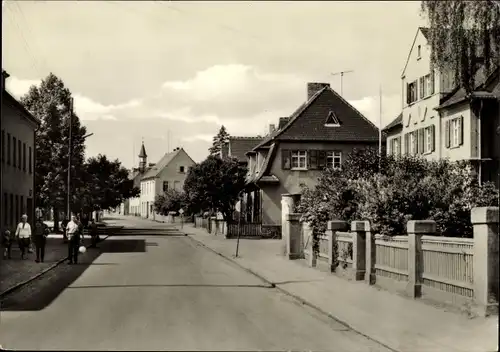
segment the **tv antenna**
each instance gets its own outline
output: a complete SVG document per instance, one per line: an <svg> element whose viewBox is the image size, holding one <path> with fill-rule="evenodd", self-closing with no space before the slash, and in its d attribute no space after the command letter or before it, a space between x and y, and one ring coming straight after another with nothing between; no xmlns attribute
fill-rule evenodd
<svg viewBox="0 0 500 352"><path fill-rule="evenodd" d="M340 75L340 80L341 90L340 95L343 96L343 77L345 73L350 73L355 71L352 70L348 70L346 71L342 71L334 73L331 73L332 76L335 76Z"/></svg>

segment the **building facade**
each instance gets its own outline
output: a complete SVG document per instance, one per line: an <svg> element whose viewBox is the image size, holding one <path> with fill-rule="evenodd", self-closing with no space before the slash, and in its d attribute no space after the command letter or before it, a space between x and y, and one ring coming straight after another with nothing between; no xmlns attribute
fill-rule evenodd
<svg viewBox="0 0 500 352"><path fill-rule="evenodd" d="M35 158L35 132L41 122L24 108L12 95L5 90L5 81L9 76L7 72L2 71L2 102L1 125L1 207L2 211L0 229L14 229L22 214L27 214L29 223L33 223L35 216L35 180L34 176Z"/></svg>
<svg viewBox="0 0 500 352"><path fill-rule="evenodd" d="M155 215L154 208L154 203L156 196L160 195L168 189L174 189L178 191L182 191L183 187L188 171L195 163L191 157L186 152L183 148L176 148L173 152L167 153L142 176L140 182L140 211L141 217L154 219Z"/></svg>
<svg viewBox="0 0 500 352"><path fill-rule="evenodd" d="M282 194L300 194L303 186L314 187L322 171L326 168L340 168L346 155L356 149L363 149L369 147L377 148L379 141L379 129L325 83L307 83L307 100L288 118L281 118L277 129L247 153L248 159L248 168L247 183L244 196L245 218L246 222L257 222L271 226L282 225Z"/></svg>

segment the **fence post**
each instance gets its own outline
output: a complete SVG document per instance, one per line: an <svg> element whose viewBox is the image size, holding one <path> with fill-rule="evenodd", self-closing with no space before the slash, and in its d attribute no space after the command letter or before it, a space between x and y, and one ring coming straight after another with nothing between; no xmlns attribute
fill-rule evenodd
<svg viewBox="0 0 500 352"><path fill-rule="evenodd" d="M328 222L327 228L328 230L327 235L328 233L328 261L329 267L331 272L335 272L336 268L335 264L337 261L335 257L339 254L334 251L334 247L336 240L336 233L339 231L346 231L348 228L346 221L337 220L333 220Z"/></svg>
<svg viewBox="0 0 500 352"><path fill-rule="evenodd" d="M422 292L423 268L422 235L434 235L436 231L436 223L432 220L411 220L407 222L408 244L408 283L406 288L406 292L409 297L414 298L420 297Z"/></svg>
<svg viewBox="0 0 500 352"><path fill-rule="evenodd" d="M369 284L373 284L375 280L374 269L375 259L374 250L375 246L372 240L373 238L371 234L370 225L369 221L352 221L351 226L353 245L353 253L352 274L353 278L357 281L365 280Z"/></svg>
<svg viewBox="0 0 500 352"><path fill-rule="evenodd" d="M498 313L499 269L499 244L498 240L499 234L499 207L479 207L471 209L471 221L473 225L473 230L474 242L473 246L474 250L473 255L473 286L475 309L479 315L484 316Z"/></svg>
<svg viewBox="0 0 500 352"><path fill-rule="evenodd" d="M300 222L301 214L295 213L290 213L286 215L285 224L283 225L287 228L283 231L286 235L285 244L286 242L286 250L285 255L291 260L297 259L301 258L302 254L301 247L301 234L302 236L301 228L302 224Z"/></svg>
<svg viewBox="0 0 500 352"><path fill-rule="evenodd" d="M313 246L313 236L312 229L308 222L302 222L302 237L306 242L304 246L304 254L307 254L307 261L309 266L312 267L316 267L317 259L317 253L315 253Z"/></svg>

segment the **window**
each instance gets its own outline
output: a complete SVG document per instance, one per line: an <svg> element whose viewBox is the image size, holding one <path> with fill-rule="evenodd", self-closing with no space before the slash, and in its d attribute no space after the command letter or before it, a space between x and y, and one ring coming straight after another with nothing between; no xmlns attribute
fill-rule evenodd
<svg viewBox="0 0 500 352"><path fill-rule="evenodd" d="M21 155L22 149L22 143L19 139L18 142L18 164L17 164L20 171L22 168L22 153Z"/></svg>
<svg viewBox="0 0 500 352"><path fill-rule="evenodd" d="M163 190L164 192L168 190L168 181L164 181L163 184Z"/></svg>
<svg viewBox="0 0 500 352"><path fill-rule="evenodd" d="M184 166L180 166L179 168L179 172L182 173L186 172L185 171L185 167Z"/></svg>
<svg viewBox="0 0 500 352"><path fill-rule="evenodd" d="M326 163L328 168L330 168L339 169L341 166L341 152L339 151L328 151L326 155Z"/></svg>
<svg viewBox="0 0 500 352"><path fill-rule="evenodd" d="M416 155L417 153L417 139L415 133L416 132L411 132L410 135L410 151L411 155Z"/></svg>
<svg viewBox="0 0 500 352"><path fill-rule="evenodd" d="M455 147L460 145L459 137L460 135L460 123L459 119L454 119L452 120L451 121L451 147Z"/></svg>
<svg viewBox="0 0 500 352"><path fill-rule="evenodd" d="M307 152L305 151L292 151L291 156L291 168L294 169L306 169L307 167Z"/></svg>
<svg viewBox="0 0 500 352"><path fill-rule="evenodd" d="M29 172L31 175L32 171L32 147L27 148L29 149Z"/></svg>
<svg viewBox="0 0 500 352"><path fill-rule="evenodd" d="M1 132L1 147L2 145L1 160L3 164L5 161L5 151L6 147L5 132L3 129Z"/></svg>
<svg viewBox="0 0 500 352"><path fill-rule="evenodd" d="M417 101L418 97L417 96L417 80L407 84L407 104L410 104L416 101Z"/></svg>
<svg viewBox="0 0 500 352"><path fill-rule="evenodd" d="M27 163L26 156L26 143L23 143L23 171L26 172L26 161Z"/></svg>
<svg viewBox="0 0 500 352"><path fill-rule="evenodd" d="M424 81L425 83L425 78L423 75L421 78L420 76L419 83L420 99L424 99L422 98L426 97L426 92Z"/></svg>
<svg viewBox="0 0 500 352"><path fill-rule="evenodd" d="M401 154L400 139L400 137L396 137L391 140L390 143L389 148L390 146L390 153L388 154L396 155L396 156Z"/></svg>
<svg viewBox="0 0 500 352"><path fill-rule="evenodd" d="M7 164L10 165L11 163L11 137L10 133L7 133Z"/></svg>
<svg viewBox="0 0 500 352"><path fill-rule="evenodd" d="M430 127L425 128L424 133L424 137L425 141L424 146L424 153L430 153L434 151L434 126L430 126Z"/></svg>
<svg viewBox="0 0 500 352"><path fill-rule="evenodd" d="M174 181L174 190L179 191L181 191L181 185L180 181Z"/></svg>
<svg viewBox="0 0 500 352"><path fill-rule="evenodd" d="M421 45L418 45L417 50L417 60L421 58Z"/></svg>
<svg viewBox="0 0 500 352"><path fill-rule="evenodd" d="M17 155L16 148L17 144L17 140L14 136L13 138L13 162L12 164L15 168L16 166Z"/></svg>

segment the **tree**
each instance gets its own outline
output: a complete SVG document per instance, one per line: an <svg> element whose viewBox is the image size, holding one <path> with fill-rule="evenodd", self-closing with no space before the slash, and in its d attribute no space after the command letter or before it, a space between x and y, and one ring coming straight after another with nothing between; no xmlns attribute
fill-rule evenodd
<svg viewBox="0 0 500 352"><path fill-rule="evenodd" d="M155 197L154 208L156 212L162 215L168 215L169 212L173 211L177 212L185 206L185 193L181 192L174 189L169 189L162 194Z"/></svg>
<svg viewBox="0 0 500 352"><path fill-rule="evenodd" d="M421 3L422 14L427 17L430 27L431 64L442 72L454 72L455 82L470 92L475 88L474 76L479 66L484 63L487 73L496 64L500 64L500 2L491 0L485 1L454 1L428 0Z"/></svg>
<svg viewBox="0 0 500 352"><path fill-rule="evenodd" d="M82 174L82 181L73 194L73 210L85 212L114 209L127 199L138 196L140 192L138 188L133 186L133 180L128 177L128 170L122 166L119 160L109 161L105 155L100 154L96 157L92 157L86 162L84 171Z"/></svg>
<svg viewBox="0 0 500 352"><path fill-rule="evenodd" d="M206 160L190 168L184 185L187 201L194 211L217 210L221 212L226 221L230 221L232 217L232 211L238 199L238 195L245 185L246 168L241 166L235 158L228 158L222 159L215 156L209 156Z"/></svg>
<svg viewBox="0 0 500 352"><path fill-rule="evenodd" d="M21 103L35 116L41 120L41 127L36 131L35 150L35 187L37 196L35 203L37 207L54 208L56 231L58 224L58 212L65 208L67 189L67 182L69 139L69 123L72 122L72 142L71 159L72 187L77 187L83 168L85 147L83 138L87 131L85 127L81 126L78 116L73 114L70 121L70 110L71 92L64 85L63 81L51 73L41 82L40 86L32 86L27 94L21 98Z"/></svg>
<svg viewBox="0 0 500 352"><path fill-rule="evenodd" d="M213 143L212 147L209 148L209 151L210 155L215 156L220 155L220 153L223 147L229 143L229 139L230 135L229 134L226 130L225 126L222 125L217 135L213 137Z"/></svg>

